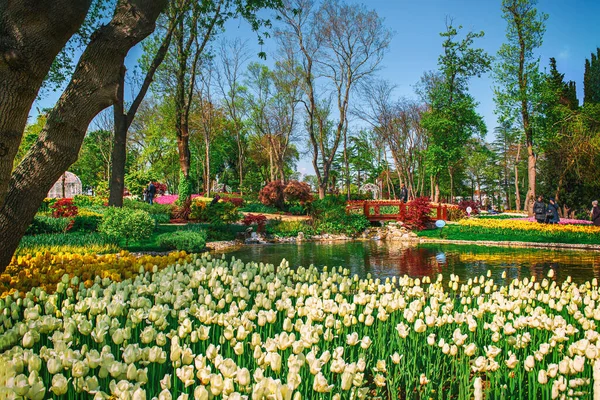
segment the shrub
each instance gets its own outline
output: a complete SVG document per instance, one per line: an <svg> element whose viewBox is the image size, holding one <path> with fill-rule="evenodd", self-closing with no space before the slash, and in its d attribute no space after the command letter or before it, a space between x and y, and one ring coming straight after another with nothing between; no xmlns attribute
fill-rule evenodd
<svg viewBox="0 0 600 400"><path fill-rule="evenodd" d="M58 200L52 205L49 207L53 210L51 215L55 218L66 217L75 217L78 213L78 208L73 203L73 199L69 198L63 198Z"/></svg>
<svg viewBox="0 0 600 400"><path fill-rule="evenodd" d="M162 223L169 223L170 221L170 215L168 214L151 214L151 216L157 224Z"/></svg>
<svg viewBox="0 0 600 400"><path fill-rule="evenodd" d="M256 213L264 213L268 214L277 213L278 211L276 208L259 203L250 203L240 208L240 211Z"/></svg>
<svg viewBox="0 0 600 400"><path fill-rule="evenodd" d="M228 202L233 204L237 207L242 207L244 204L244 199L239 197L221 197L221 200L224 202Z"/></svg>
<svg viewBox="0 0 600 400"><path fill-rule="evenodd" d="M226 224L233 223L239 221L241 217L238 211L236 206L232 203L224 202L220 202L216 203L207 205L206 214L207 221L213 224Z"/></svg>
<svg viewBox="0 0 600 400"><path fill-rule="evenodd" d="M114 240L124 239L126 244L130 241L138 241L150 237L155 226L155 223L150 214L142 210L134 210L126 208L109 207L106 212L98 230Z"/></svg>
<svg viewBox="0 0 600 400"><path fill-rule="evenodd" d="M306 209L303 205L297 204L299 205L293 205L288 208L288 212L294 215L305 215L306 213Z"/></svg>
<svg viewBox="0 0 600 400"><path fill-rule="evenodd" d="M257 226L257 232L263 232L265 227L266 223L267 220L265 216L261 214L256 215L252 214L246 214L241 222L245 225L248 226L256 224Z"/></svg>
<svg viewBox="0 0 600 400"><path fill-rule="evenodd" d="M270 234L275 235L282 237L293 237L297 236L300 231L307 235L313 235L313 229L303 221L283 221L280 219L269 221L269 223L266 226L266 232Z"/></svg>
<svg viewBox="0 0 600 400"><path fill-rule="evenodd" d="M319 233L343 233L347 235L353 236L361 232L371 225L368 219L363 214L346 214L346 201L345 196L341 195L337 196L331 195L324 198L313 201L310 205L309 212L313 220L315 231Z"/></svg>
<svg viewBox="0 0 600 400"><path fill-rule="evenodd" d="M303 182L293 180L288 182L283 191L284 195L286 201L291 202L298 201L301 205L312 200L311 189L309 185Z"/></svg>
<svg viewBox="0 0 600 400"><path fill-rule="evenodd" d="M203 221L207 220L206 214L206 210L210 202L202 199L203 198L194 198L191 203L190 208L190 218L194 220Z"/></svg>
<svg viewBox="0 0 600 400"><path fill-rule="evenodd" d="M72 231L89 232L93 232L97 231L103 217L101 214L86 212L84 215L80 214L75 217L72 229Z"/></svg>
<svg viewBox="0 0 600 400"><path fill-rule="evenodd" d="M58 233L62 233L66 232L69 228L71 224L72 220L71 218L56 218L48 216L40 215L36 215L30 225L27 229L25 234L28 235L49 234Z"/></svg>
<svg viewBox="0 0 600 400"><path fill-rule="evenodd" d="M170 215L174 207L170 204L159 204L155 203L151 205L145 202L127 199L124 198L123 207L126 208L145 211L152 215L157 214L165 214Z"/></svg>
<svg viewBox="0 0 600 400"><path fill-rule="evenodd" d="M471 207L472 211L471 210L471 215L475 215L479 214L480 210L480 206L478 202L471 200L463 200L458 204L458 208L463 211L466 216L467 214L466 208Z"/></svg>
<svg viewBox="0 0 600 400"><path fill-rule="evenodd" d="M50 206L51 206L58 200L55 198L45 198L41 204L37 212L44 213L50 212Z"/></svg>
<svg viewBox="0 0 600 400"><path fill-rule="evenodd" d="M408 228L415 230L423 230L432 221L430 215L431 209L431 205L429 201L429 198L424 196L415 199L408 202L408 209L405 224Z"/></svg>
<svg viewBox="0 0 600 400"><path fill-rule="evenodd" d="M94 198L93 196L83 195L75 195L73 198L73 204L79 208L83 207L87 207L95 205Z"/></svg>
<svg viewBox="0 0 600 400"><path fill-rule="evenodd" d="M269 206L275 207L281 211L284 207L284 189L285 187L283 181L272 181L260 190L259 195L259 201L263 204Z"/></svg>
<svg viewBox="0 0 600 400"><path fill-rule="evenodd" d="M206 243L207 235L206 231L200 230L199 231L193 230L182 230L171 233L160 234L157 239L159 246L166 248L180 251L182 250L188 253L197 253L204 250Z"/></svg>

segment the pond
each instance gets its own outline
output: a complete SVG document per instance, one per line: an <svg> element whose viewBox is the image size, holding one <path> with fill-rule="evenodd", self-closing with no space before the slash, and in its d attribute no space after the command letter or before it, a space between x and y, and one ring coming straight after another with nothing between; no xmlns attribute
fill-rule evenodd
<svg viewBox="0 0 600 400"><path fill-rule="evenodd" d="M514 279L535 276L539 280L547 276L549 270L553 269L555 273L554 279L560 283L570 276L574 282L580 283L596 278L600 278L600 252L590 251L576 251L541 249L437 244L427 244L411 245L394 242L368 241L352 241L331 243L307 242L296 244L250 245L237 250L225 253L227 258L234 257L245 262L254 261L278 265L284 257L291 267L308 266L312 264L318 268L343 266L361 277L366 277L368 273L374 278L382 278L406 275L413 277L429 276L435 279L442 272L446 281L451 274L457 274L462 281L486 274L490 269L494 280L502 286ZM506 278L501 278L504 271Z"/></svg>

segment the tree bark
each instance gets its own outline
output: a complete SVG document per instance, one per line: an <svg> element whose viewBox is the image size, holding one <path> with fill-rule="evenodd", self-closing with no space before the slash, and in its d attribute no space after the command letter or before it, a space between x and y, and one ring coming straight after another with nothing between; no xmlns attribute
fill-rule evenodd
<svg viewBox="0 0 600 400"><path fill-rule="evenodd" d="M127 133L129 125L127 120L127 116L124 112L124 88L126 68L122 64L119 78L119 82L117 90L117 100L113 106L114 130L114 137L112 153L111 173L109 187L110 187L109 200L108 199L109 206L122 207L123 203L124 179L124 175L126 159L126 145Z"/></svg>
<svg viewBox="0 0 600 400"><path fill-rule="evenodd" d="M520 158L521 145L520 142L517 146L517 152L514 169L515 173L515 178L514 182L515 188L515 209L516 211L520 211L521 207L521 203L519 185L518 163Z"/></svg>
<svg viewBox="0 0 600 400"><path fill-rule="evenodd" d="M157 17L166 5L167 0L131 0L118 2L112 21L97 30L81 57L69 84L49 116L39 138L27 155L11 176L10 187L0 211L0 272L4 271L40 204L53 184L67 169L76 160L88 126L92 119L102 110L115 102L119 75L127 52L153 31ZM68 13L69 7L63 5L63 13Z"/></svg>
<svg viewBox="0 0 600 400"><path fill-rule="evenodd" d="M21 142L30 109L53 62L57 55L83 22L90 6L91 0L25 0L21 1L0 1L0 206L2 206L8 193L14 160Z"/></svg>

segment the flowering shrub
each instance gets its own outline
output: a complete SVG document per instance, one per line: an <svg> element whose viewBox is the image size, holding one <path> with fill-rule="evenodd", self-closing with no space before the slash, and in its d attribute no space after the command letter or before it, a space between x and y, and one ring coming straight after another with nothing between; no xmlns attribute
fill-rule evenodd
<svg viewBox="0 0 600 400"><path fill-rule="evenodd" d="M459 209L461 209L464 213L465 215L469 214L467 212L467 208L471 206L471 215L475 215L479 214L480 209L480 205L477 201L469 200L462 200L458 205Z"/></svg>
<svg viewBox="0 0 600 400"><path fill-rule="evenodd" d="M272 181L260 190L259 195L259 201L263 204L267 206L271 206L275 207L281 211L284 207L284 189L285 187L283 181Z"/></svg>
<svg viewBox="0 0 600 400"><path fill-rule="evenodd" d="M420 197L412 200L408 202L408 209L406 217L405 224L408 228L416 230L421 230L425 228L428 224L432 222L430 215L431 211L431 205L428 197Z"/></svg>
<svg viewBox="0 0 600 400"><path fill-rule="evenodd" d="M53 267L40 263L48 275L58 278L55 294L38 287L23 294L5 297L0 303L3 325L0 341L0 385L7 397L41 398L66 394L105 398L207 399L211 398L258 399L383 398L387 399L436 397L445 398L505 399L593 397L600 372L600 355L596 316L600 314L600 291L596 279L578 286L569 280L557 285L553 278L513 280L503 289L489 275L462 282L452 274L446 285L441 275L433 283L430 278L393 277L384 281L351 277L349 269L290 268L286 261L277 266L255 262L228 261L205 254L184 259L176 254L166 267L152 259L128 265L127 254L123 270L95 270L94 256L54 261ZM122 261L118 255L105 261L110 268ZM82 278L64 273L73 265Z"/></svg>
<svg viewBox="0 0 600 400"><path fill-rule="evenodd" d="M208 205L211 201L201 197L197 197L192 200L190 208L190 219L201 221L207 221L206 210Z"/></svg>
<svg viewBox="0 0 600 400"><path fill-rule="evenodd" d="M301 205L312 200L311 188L307 183L294 180L290 180L286 185L284 191L284 196L286 201L291 202L299 202Z"/></svg>
<svg viewBox="0 0 600 400"><path fill-rule="evenodd" d="M244 225L248 226L256 224L257 226L257 232L262 233L264 230L266 223L267 219L264 215L260 214L256 215L252 214L246 214L243 219L242 222Z"/></svg>
<svg viewBox="0 0 600 400"><path fill-rule="evenodd" d="M78 213L78 208L73 203L73 199L69 198L63 198L58 200L52 205L49 207L53 210L51 215L55 218L68 217L75 217Z"/></svg>

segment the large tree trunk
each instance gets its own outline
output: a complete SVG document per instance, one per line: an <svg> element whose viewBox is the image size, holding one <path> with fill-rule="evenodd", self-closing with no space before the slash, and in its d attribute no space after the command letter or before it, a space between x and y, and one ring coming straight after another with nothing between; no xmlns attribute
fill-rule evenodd
<svg viewBox="0 0 600 400"><path fill-rule="evenodd" d="M532 144L528 143L527 147L528 155L528 189L526 199L526 208L529 216L533 215L533 206L535 201L536 179L536 158L534 153Z"/></svg>
<svg viewBox="0 0 600 400"><path fill-rule="evenodd" d="M0 207L2 206L8 193L14 159L19 148L30 109L46 76L56 56L83 22L90 6L91 0L24 0L20 1L0 1Z"/></svg>
<svg viewBox="0 0 600 400"><path fill-rule="evenodd" d="M521 208L521 202L519 186L519 181L518 164L520 157L521 145L520 142L517 146L517 152L514 169L515 175L514 179L515 191L515 210L520 212Z"/></svg>
<svg viewBox="0 0 600 400"><path fill-rule="evenodd" d="M118 2L117 8L111 22L99 28L83 53L70 82L57 104L50 113L38 140L12 175L10 182L10 188L0 210L0 272L4 271L39 206L49 190L56 181L77 158L82 143L89 123L100 111L114 103L121 67L128 51L153 31L157 17L166 5L167 0L130 0ZM63 15L70 13L70 7L61 2ZM36 91L32 84L26 91ZM46 35L51 35L53 31L47 31ZM2 115L6 108L2 107Z"/></svg>
<svg viewBox="0 0 600 400"><path fill-rule="evenodd" d="M126 159L126 143L128 127L127 120L127 116L124 112L124 83L126 70L124 64L121 69L117 91L117 99L113 107L114 129L114 139L112 153L111 173L109 185L110 190L108 202L109 206L122 207L123 203L124 179Z"/></svg>

